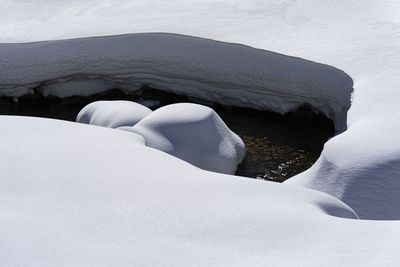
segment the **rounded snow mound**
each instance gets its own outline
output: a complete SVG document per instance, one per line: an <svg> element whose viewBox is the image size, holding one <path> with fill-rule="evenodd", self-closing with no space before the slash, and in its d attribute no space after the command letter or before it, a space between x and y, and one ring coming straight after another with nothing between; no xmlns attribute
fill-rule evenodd
<svg viewBox="0 0 400 267"><path fill-rule="evenodd" d="M233 174L236 170L237 166L243 159L245 155L245 147L243 142L240 137L231 131L215 111L208 107L196 104L184 103L179 103L166 106L158 109L147 116L133 127L130 130L144 136L147 146L163 151L203 169L223 173Z"/></svg>
<svg viewBox="0 0 400 267"><path fill-rule="evenodd" d="M77 122L94 125L111 128L116 128L124 126L132 126L134 125L146 116L150 114L152 110L140 104L134 102L128 101L97 101L89 104L82 109L79 113L76 119Z"/></svg>

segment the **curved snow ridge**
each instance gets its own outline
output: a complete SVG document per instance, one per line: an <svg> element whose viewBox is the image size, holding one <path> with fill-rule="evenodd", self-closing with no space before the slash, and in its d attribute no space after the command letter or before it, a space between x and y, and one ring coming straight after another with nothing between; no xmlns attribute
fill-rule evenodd
<svg viewBox="0 0 400 267"><path fill-rule="evenodd" d="M353 81L346 73L331 66L238 44L227 43L206 39L181 35L161 33L141 33L135 34L16 44L0 44L0 66L3 71L0 75L0 95L17 97L29 93L32 88L38 87L45 95L50 94L62 97L73 95L86 95L118 87L127 90L138 90L144 83L160 89L213 101L223 104L276 111L282 114L294 110L305 103L333 120L338 130L345 129L347 111L350 106L350 99L353 88Z"/></svg>

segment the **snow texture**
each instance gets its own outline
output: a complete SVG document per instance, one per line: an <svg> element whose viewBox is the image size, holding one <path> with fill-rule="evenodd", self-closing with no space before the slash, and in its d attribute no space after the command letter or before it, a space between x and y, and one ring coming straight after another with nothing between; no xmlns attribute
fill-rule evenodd
<svg viewBox="0 0 400 267"><path fill-rule="evenodd" d="M134 126L134 125L152 112L149 108L137 103L129 101L97 101L89 104L82 109L77 116L76 121L82 123L94 125L111 128L116 128L124 126Z"/></svg>
<svg viewBox="0 0 400 267"><path fill-rule="evenodd" d="M208 107L196 104L184 103L169 105L160 108L153 112L148 108L140 104L129 101L96 101L85 106L78 114L76 121L82 123L110 128L115 128L139 134L143 138L142 142L148 146L163 151L205 170L230 174L234 174L238 166L245 156L245 147L241 138L231 131L215 111Z"/></svg>
<svg viewBox="0 0 400 267"><path fill-rule="evenodd" d="M0 251L0 265L65 265L222 266L400 266L399 221L350 220L329 216L355 217L349 208L337 200L322 193L297 186L301 185L323 191L344 201L364 219L399 219L400 131L399 85L400 81L400 2L392 0L351 1L275 0L229 1L224 0L206 1L189 0L157 1L94 0L82 1L6 1L0 5L0 37L2 42L26 42L136 32L169 32L244 44L335 66L349 74L354 82L354 91L347 119L347 131L333 138L326 144L319 160L312 168L283 184L276 184L202 171L165 153L144 146L139 135L87 125L36 119L1 117L0 194L2 201L0 236L2 243ZM322 90L324 96L330 93L342 107L348 107L351 81L344 73L333 68L242 46L174 35L151 34L51 42L0 45L1 95L18 96L27 93L30 86L61 84L68 80L79 83L88 81L86 69L106 71L106 77L91 72L90 80L100 90L121 84L133 91L142 83L152 81L166 90L180 84L188 92L208 92L215 102L225 98L231 103L267 103L256 84L270 85L268 81L275 77L283 87L265 86L262 92L292 90L289 82L314 85L333 75L334 90ZM157 68L150 76L129 77L137 72L127 68L128 78L116 79L123 66L131 66L127 56L125 64L111 59L122 50L140 56L157 49L173 56L168 60L136 61L146 75L150 65ZM299 69L289 67L297 61L316 69L317 77L306 71L312 82L282 77L281 73L296 73ZM276 76L270 75L269 61L275 57L287 63L286 69ZM47 92L70 94L79 88L67 83L67 89L58 91L53 88ZM146 45L134 47L128 40L147 39ZM279 96L269 108L286 107ZM165 73L183 76L183 83L174 77L165 78ZM91 49L83 49L85 42L93 42ZM76 69L75 63L93 62ZM111 53L99 55L99 46ZM207 44L217 49L211 54ZM200 85L192 83L198 78L207 78L199 81ZM319 75L323 68L327 75ZM251 97L254 91L258 97Z"/></svg>
<svg viewBox="0 0 400 267"><path fill-rule="evenodd" d="M332 266L348 261L350 255L362 263L395 262L397 239L392 237L392 232L398 224L389 223L382 229L382 224L338 218L333 216L356 219L356 215L348 206L327 194L295 186L265 182L204 171L167 154L145 146L134 133L101 127L55 120L26 117L1 116L0 194L1 200L0 237L3 241L0 252L0 265L5 266L36 265L92 265L125 266L129 265L156 266L196 265L263 266L273 263L285 265L316 265L329 262ZM372 258L361 257L364 253L373 254ZM388 252L393 258L379 257ZM378 240L392 240L380 244Z"/></svg>
<svg viewBox="0 0 400 267"><path fill-rule="evenodd" d="M206 170L230 174L234 174L238 166L245 156L245 147L241 138L231 131L215 111L208 107L196 104L184 103L179 103L165 106L156 110L137 123L134 127L128 128L124 127L123 129L137 133L144 137L147 146L160 150L177 157L198 167Z"/></svg>
<svg viewBox="0 0 400 267"><path fill-rule="evenodd" d="M284 114L306 104L330 118L334 121L338 131L345 129L347 111L350 106L350 98L353 83L351 78L342 71L329 66L242 45L235 45L211 40L179 35L155 33L149 33L55 41L20 44L0 44L0 66L3 70L0 80L0 95L16 97L27 94L34 88L46 96L51 95L62 97L77 95L88 95L115 88L121 88L127 91L137 91L145 84L160 89L229 105L271 110Z"/></svg>

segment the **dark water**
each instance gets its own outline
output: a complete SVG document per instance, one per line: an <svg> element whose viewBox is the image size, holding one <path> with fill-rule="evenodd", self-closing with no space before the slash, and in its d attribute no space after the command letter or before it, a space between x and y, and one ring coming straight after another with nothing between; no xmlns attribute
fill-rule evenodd
<svg viewBox="0 0 400 267"><path fill-rule="evenodd" d="M241 109L239 110L229 110L220 114L229 127L242 138L246 146L247 155L244 161L239 167L236 175L255 177L259 179L271 180L281 182L309 168L318 158L323 148L323 144L334 134L334 128L332 123L324 117L315 115L305 115L309 112L298 114L294 113L283 116L273 113Z"/></svg>
<svg viewBox="0 0 400 267"><path fill-rule="evenodd" d="M0 115L19 115L51 118L74 121L79 111L87 104L97 100L158 100L161 106L174 103L185 102L192 102L206 104L213 108L222 118L228 126L242 138L246 146L247 155L244 161L240 166L236 174L256 178L281 182L309 168L319 156L326 141L335 134L332 122L322 116L318 115L307 109L303 108L296 112L282 116L272 112L258 111L250 109L227 107L210 103L205 103L196 99L192 99L182 96L164 92L146 87L143 91L133 95L126 95L117 90L115 90L89 97L73 97L64 99L52 98L45 98L38 96L30 96L19 98L18 104L7 98L0 98Z"/></svg>

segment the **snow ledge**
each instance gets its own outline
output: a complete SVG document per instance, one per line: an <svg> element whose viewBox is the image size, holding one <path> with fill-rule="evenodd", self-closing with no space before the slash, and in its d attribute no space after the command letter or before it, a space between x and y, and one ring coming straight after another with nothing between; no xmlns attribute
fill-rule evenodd
<svg viewBox="0 0 400 267"><path fill-rule="evenodd" d="M158 89L208 100L221 104L275 111L282 114L292 111L305 104L309 105L316 111L322 113L334 121L338 133L346 129L347 111L350 107L350 100L353 89L353 81L345 72L330 66L298 58L258 49L243 45L220 42L208 39L165 33L143 33L135 34L16 44L0 44L0 66L3 70L0 80L0 96L18 97L31 93L34 88L39 90L45 96L52 95L63 97L78 95L86 96L115 88L131 91L139 90L143 85L149 85Z"/></svg>

